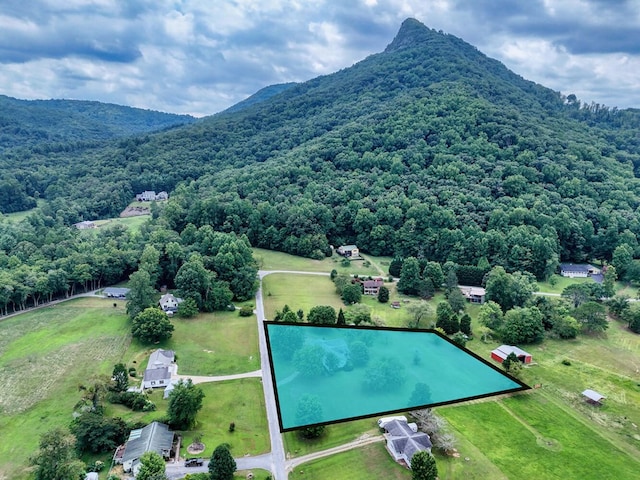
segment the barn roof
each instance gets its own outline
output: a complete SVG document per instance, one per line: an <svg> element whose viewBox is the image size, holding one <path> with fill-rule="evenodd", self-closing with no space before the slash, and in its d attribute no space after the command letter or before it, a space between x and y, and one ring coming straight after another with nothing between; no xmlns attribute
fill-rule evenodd
<svg viewBox="0 0 640 480"><path fill-rule="evenodd" d="M514 353L517 357L526 356L532 356L527 352L523 350L516 346L505 345L501 345L501 346L492 351L492 353L497 355L504 359L511 353Z"/></svg>
<svg viewBox="0 0 640 480"><path fill-rule="evenodd" d="M132 430L126 445L125 451L122 459L124 463L128 461L138 459L144 453L148 451L152 451L164 456L171 450L174 434L167 425L158 422L154 422L141 429Z"/></svg>
<svg viewBox="0 0 640 480"><path fill-rule="evenodd" d="M587 389L582 392L582 395L595 402L599 402L604 399L607 398L601 394L600 393L590 389Z"/></svg>

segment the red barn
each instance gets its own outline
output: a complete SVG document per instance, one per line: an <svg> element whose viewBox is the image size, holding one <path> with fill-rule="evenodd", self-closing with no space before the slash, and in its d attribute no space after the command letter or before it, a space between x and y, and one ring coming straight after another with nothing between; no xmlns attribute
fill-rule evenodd
<svg viewBox="0 0 640 480"><path fill-rule="evenodd" d="M491 358L497 362L502 363L510 353L514 353L522 363L527 364L531 363L532 359L532 355L515 346L502 345L491 352Z"/></svg>

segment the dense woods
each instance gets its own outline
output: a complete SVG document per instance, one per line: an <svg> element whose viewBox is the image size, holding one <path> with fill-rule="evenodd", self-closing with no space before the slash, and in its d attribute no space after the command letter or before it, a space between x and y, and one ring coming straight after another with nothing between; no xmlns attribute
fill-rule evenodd
<svg viewBox="0 0 640 480"><path fill-rule="evenodd" d="M57 142L33 143L24 148L5 148L0 154L0 203L5 212L32 207L37 198L47 200L41 212L24 225L26 241L7 224L1 225L0 246L6 259L27 260L30 241L39 252L46 236L60 236L54 251L67 244L74 254L106 259L104 270L90 276L92 282L107 282L134 272L142 240L117 230L98 237L98 257L86 251L86 240L62 227L74 222L117 215L139 190L170 190L170 201L155 210L156 225L142 235L153 242L153 228L170 233L157 246L168 269L176 269L163 251L168 241L195 246L204 229L243 236L252 245L321 259L333 245L355 243L366 253L461 265L486 271L500 265L508 272L529 272L539 279L547 278L561 261L612 260L617 249L632 259L640 257L638 208L640 204L640 116L637 110L619 110L595 104L583 104L573 95L565 96L523 79L458 38L431 30L414 20L407 20L386 50L341 71L300 84L279 86L232 110L163 132L110 140L85 137ZM78 278L66 285L85 287L84 276L68 272ZM64 254L43 254L55 264ZM109 249L123 249L113 262ZM55 228L36 235L40 224ZM74 268L90 262L77 260Z"/></svg>

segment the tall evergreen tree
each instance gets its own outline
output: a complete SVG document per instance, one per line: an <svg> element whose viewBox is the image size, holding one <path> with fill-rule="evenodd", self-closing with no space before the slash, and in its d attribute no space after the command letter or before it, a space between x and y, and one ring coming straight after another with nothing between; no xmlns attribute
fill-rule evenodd
<svg viewBox="0 0 640 480"><path fill-rule="evenodd" d="M208 467L209 473L211 480L233 480L234 474L237 468L237 465L226 444L221 444L214 449Z"/></svg>
<svg viewBox="0 0 640 480"><path fill-rule="evenodd" d="M420 451L415 453L411 459L412 480L436 480L438 476L437 466L434 458L428 451Z"/></svg>

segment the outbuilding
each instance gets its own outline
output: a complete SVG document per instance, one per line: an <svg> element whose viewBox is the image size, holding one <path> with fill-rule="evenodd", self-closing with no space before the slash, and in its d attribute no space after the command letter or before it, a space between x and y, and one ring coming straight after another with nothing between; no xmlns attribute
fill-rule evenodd
<svg viewBox="0 0 640 480"><path fill-rule="evenodd" d="M516 356L522 363L527 364L531 363L532 359L531 354L515 346L503 345L495 349L491 353L491 358L497 362L502 363L507 357L510 353L514 353Z"/></svg>
<svg viewBox="0 0 640 480"><path fill-rule="evenodd" d="M591 389L587 389L582 392L582 395L586 398L587 402L598 406L602 404L602 400L606 399L607 398L598 392Z"/></svg>

